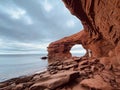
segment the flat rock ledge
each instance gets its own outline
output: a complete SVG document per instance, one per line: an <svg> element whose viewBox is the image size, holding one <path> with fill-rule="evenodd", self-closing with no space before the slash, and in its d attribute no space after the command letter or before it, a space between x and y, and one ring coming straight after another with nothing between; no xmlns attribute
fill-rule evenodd
<svg viewBox="0 0 120 90"><path fill-rule="evenodd" d="M24 76L16 78L11 79L0 83L0 90L120 90L120 70L119 68L115 69L112 68L112 66L107 67L102 64L99 59L82 57L80 58L72 58L65 61L57 61L48 65L48 70L41 73L39 73L32 75L28 76Z"/></svg>

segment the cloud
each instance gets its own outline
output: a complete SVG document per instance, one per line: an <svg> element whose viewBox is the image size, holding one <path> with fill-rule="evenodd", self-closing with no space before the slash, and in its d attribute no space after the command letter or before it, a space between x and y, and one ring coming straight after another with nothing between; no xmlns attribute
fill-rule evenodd
<svg viewBox="0 0 120 90"><path fill-rule="evenodd" d="M15 19L19 19L25 15L26 13L26 11L19 8L15 9L17 10L12 9L8 12L10 13L12 18Z"/></svg>
<svg viewBox="0 0 120 90"><path fill-rule="evenodd" d="M6 4L4 5L0 5L0 9L4 15L5 14L8 15L11 19L16 20L20 20L27 24L32 24L33 23L31 17L27 14L26 10L22 9L21 7L17 6L13 3L7 6Z"/></svg>
<svg viewBox="0 0 120 90"><path fill-rule="evenodd" d="M9 12L9 13L13 19L22 20L24 21L22 22L25 22L27 24L33 24L33 22L29 15L26 14L28 13L24 10L20 8L13 9L13 7Z"/></svg>
<svg viewBox="0 0 120 90"><path fill-rule="evenodd" d="M1 53L0 54L4 53L9 54L23 54L38 53L44 53L42 52L47 53L47 48L45 47L48 47L49 43L30 43L16 42L12 42L4 41L3 43L3 40L0 40L0 49Z"/></svg>
<svg viewBox="0 0 120 90"><path fill-rule="evenodd" d="M32 51L35 51L31 49L39 50L38 51L42 49L42 52L47 52L46 49L46 44L45 46L44 44L52 42L62 38L73 34L77 32L81 29L83 28L79 21L76 17L71 15L70 13L65 7L61 0L55 1L57 0L1 0L0 3L0 46L0 50L2 50L2 52L5 51L7 52L7 50L10 52L15 51L15 50L19 52L28 51L28 49ZM45 47L44 48L40 45L44 45ZM37 47L41 47L42 48L37 48Z"/></svg>
<svg viewBox="0 0 120 90"><path fill-rule="evenodd" d="M53 9L53 6L47 1L49 0L44 0L43 6L46 11L49 12Z"/></svg>

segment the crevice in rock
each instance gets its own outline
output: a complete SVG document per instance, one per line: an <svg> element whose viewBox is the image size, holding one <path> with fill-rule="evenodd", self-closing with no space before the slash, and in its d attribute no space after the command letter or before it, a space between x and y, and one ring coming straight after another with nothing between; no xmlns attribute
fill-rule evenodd
<svg viewBox="0 0 120 90"><path fill-rule="evenodd" d="M113 28L113 26L114 25L110 26L109 33L111 33Z"/></svg>

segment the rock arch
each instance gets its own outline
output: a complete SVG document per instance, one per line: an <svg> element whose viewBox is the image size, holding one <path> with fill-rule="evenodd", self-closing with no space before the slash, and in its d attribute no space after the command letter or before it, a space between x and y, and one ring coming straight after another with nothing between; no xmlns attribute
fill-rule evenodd
<svg viewBox="0 0 120 90"><path fill-rule="evenodd" d="M73 35L66 37L63 38L57 41L51 43L48 47L48 61L51 62L58 60L63 60L71 58L72 56L70 52L71 48L76 44L86 45L85 44L85 43L87 39L83 39L88 36L85 30L83 30ZM85 48L84 45L83 47Z"/></svg>
<svg viewBox="0 0 120 90"><path fill-rule="evenodd" d="M81 44L86 51L86 52L85 56L89 57L89 49L92 53L92 55L91 56L95 58L104 57L108 56L109 51L113 49L113 47L111 43L105 39L101 38L103 39L98 38L100 39L96 38L92 37L92 38L90 37L89 32L85 31L87 30L83 30L79 32L70 36L66 37L63 38L57 41L50 43L50 46L49 44L47 51L48 49L48 61L49 63L52 62L59 60L65 60L71 58L72 56L70 52L71 48L76 44Z"/></svg>
<svg viewBox="0 0 120 90"><path fill-rule="evenodd" d="M120 18L117 17L120 17L120 10L119 8L120 4L120 0L108 0L108 2L107 2L104 0L88 0L90 1L84 0L62 0L71 13L72 14L76 16L82 22L84 29L84 31L79 32L73 35L54 42L49 45L48 50L48 58L50 62L56 60L63 60L71 57L70 50L71 47L76 44L82 44L82 45L87 51L86 55L90 56L88 54L89 49L92 53L92 57L100 58L101 57L110 57L110 61L114 61L114 59L111 59L111 57L113 57L117 58L116 62L118 63L118 60L120 63L120 29L119 31L120 25Z"/></svg>

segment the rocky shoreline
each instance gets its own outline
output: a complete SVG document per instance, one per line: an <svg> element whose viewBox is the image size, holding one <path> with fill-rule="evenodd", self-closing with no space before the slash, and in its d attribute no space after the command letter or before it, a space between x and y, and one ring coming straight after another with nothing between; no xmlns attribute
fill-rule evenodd
<svg viewBox="0 0 120 90"><path fill-rule="evenodd" d="M120 0L62 0L71 13L72 14L76 16L82 23L84 28L85 29L75 34L70 36L51 43L47 48L48 52L48 61L54 63L49 64L47 71L29 76L22 77L16 78L0 83L0 90L120 90L120 17ZM86 50L86 57L76 58L71 58L72 56L70 52L71 48L77 44L81 44ZM90 58L89 56L89 49L91 52Z"/></svg>
<svg viewBox="0 0 120 90"><path fill-rule="evenodd" d="M77 58L72 58L65 61L56 61L53 63L49 64L47 71L45 71L41 73L33 74L35 75L25 76L8 80L0 83L0 90L120 90L120 78L119 80L120 75L120 71L117 67L117 69L113 69L112 66L105 66L103 62L102 64L99 59L83 57L79 58L75 57Z"/></svg>

